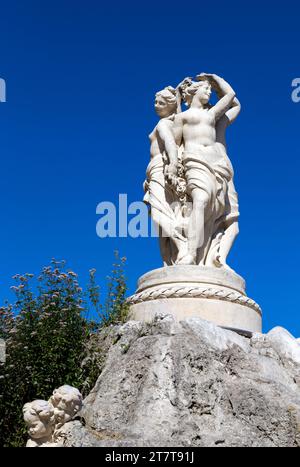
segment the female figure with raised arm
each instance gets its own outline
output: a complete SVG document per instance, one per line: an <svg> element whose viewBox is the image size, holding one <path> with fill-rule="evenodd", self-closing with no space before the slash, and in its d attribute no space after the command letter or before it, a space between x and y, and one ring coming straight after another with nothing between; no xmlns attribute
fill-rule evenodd
<svg viewBox="0 0 300 467"><path fill-rule="evenodd" d="M188 228L188 254L179 262L183 264L206 264L208 254L215 231L215 222L224 215L228 194L228 185L232 179L233 175L232 167L226 154L217 140L217 125L220 120L233 105L235 93L228 83L216 75L202 73L197 78L199 82L192 82L184 88L184 97L189 106L189 109L175 116L173 131L177 145L183 147L183 162L187 187L187 192L192 202L192 211ZM214 106L209 105L212 89L217 89L222 96Z"/></svg>

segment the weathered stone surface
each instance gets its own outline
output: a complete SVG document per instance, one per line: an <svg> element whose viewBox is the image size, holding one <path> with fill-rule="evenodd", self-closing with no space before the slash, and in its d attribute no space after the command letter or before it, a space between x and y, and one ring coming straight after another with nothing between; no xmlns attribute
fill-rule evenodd
<svg viewBox="0 0 300 467"><path fill-rule="evenodd" d="M130 322L118 329L118 341L110 348L106 364L94 388L84 402L84 407L81 413L84 423L77 420L66 424L60 431L65 446L280 446L300 446L300 380L299 343L285 330L277 327L266 335L255 333L251 340L197 318L190 318L179 323L168 315L160 315L152 323Z"/></svg>

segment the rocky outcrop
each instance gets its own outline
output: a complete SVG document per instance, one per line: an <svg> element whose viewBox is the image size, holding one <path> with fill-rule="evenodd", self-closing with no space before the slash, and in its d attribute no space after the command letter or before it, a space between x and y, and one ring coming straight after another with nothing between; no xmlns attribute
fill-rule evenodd
<svg viewBox="0 0 300 467"><path fill-rule="evenodd" d="M82 418L68 423L61 429L61 438L65 446L185 446L300 446L300 343L283 328L275 328L267 334L255 334L250 338L243 337L231 331L220 328L211 323L193 317L176 324L170 315L160 315L150 324L132 321L119 328L115 342L110 348L105 366L94 388L84 402L84 407L81 413Z"/></svg>

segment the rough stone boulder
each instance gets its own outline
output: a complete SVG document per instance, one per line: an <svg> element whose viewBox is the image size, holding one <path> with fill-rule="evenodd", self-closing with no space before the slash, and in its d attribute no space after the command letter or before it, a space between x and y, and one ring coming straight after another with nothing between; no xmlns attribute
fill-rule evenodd
<svg viewBox="0 0 300 467"><path fill-rule="evenodd" d="M190 318L177 324L170 315L160 315L150 324L132 321L119 328L115 342L110 348L105 366L94 388L84 402L81 419L66 423L61 433L65 446L151 446L156 447L193 446L300 446L300 342L283 329L277 327L265 335L256 333L250 339L197 318Z"/></svg>

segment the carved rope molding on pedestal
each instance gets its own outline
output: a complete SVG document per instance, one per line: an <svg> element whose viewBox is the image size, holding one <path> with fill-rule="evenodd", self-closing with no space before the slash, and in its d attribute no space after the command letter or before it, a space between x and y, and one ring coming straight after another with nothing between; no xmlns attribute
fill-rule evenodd
<svg viewBox="0 0 300 467"><path fill-rule="evenodd" d="M127 303L131 305L151 300L171 298L201 298L222 300L250 307L260 314L262 314L262 311L260 307L255 301L244 295L238 292L217 288L211 288L195 286L191 287L175 286L163 286L158 288L141 292L132 296L127 299Z"/></svg>

